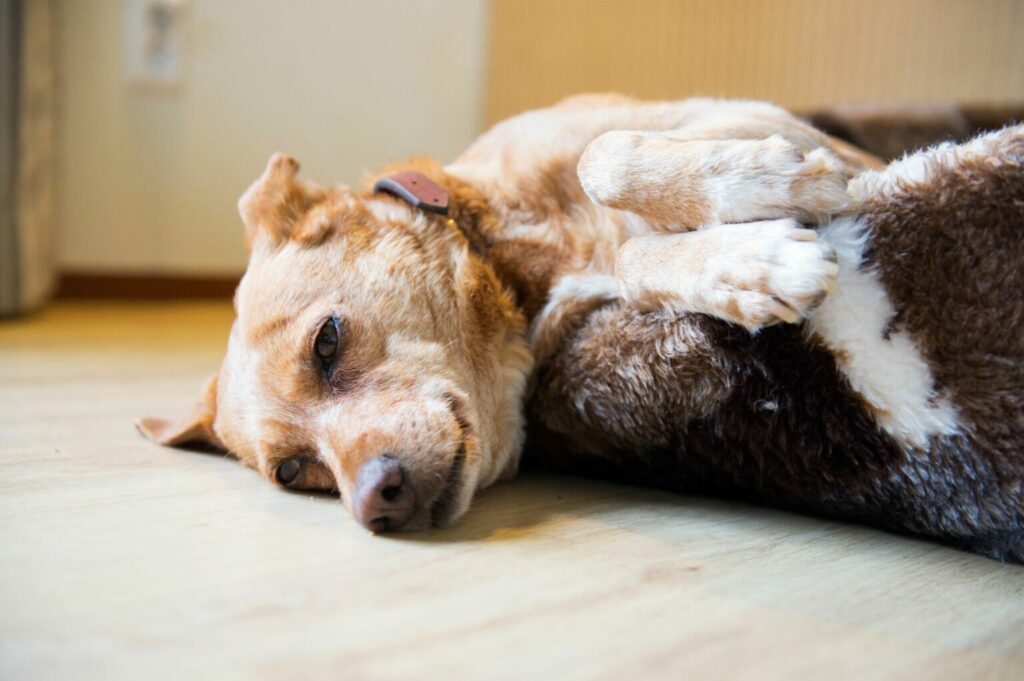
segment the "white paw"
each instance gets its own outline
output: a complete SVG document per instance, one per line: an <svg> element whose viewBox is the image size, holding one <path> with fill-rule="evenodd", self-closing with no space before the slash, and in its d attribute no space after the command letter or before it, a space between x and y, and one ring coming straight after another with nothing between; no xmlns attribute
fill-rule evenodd
<svg viewBox="0 0 1024 681"><path fill-rule="evenodd" d="M842 161L826 148L819 147L804 155L799 163L793 170L790 188L792 206L797 210L801 218L823 224L828 217L836 215L851 207L852 199L847 189L851 176Z"/></svg>
<svg viewBox="0 0 1024 681"><path fill-rule="evenodd" d="M774 135L760 141L733 142L738 151L744 143L751 148L746 152L749 160L743 167L745 173L744 182L747 192L739 205L746 207L739 213L771 215L773 211L780 215L794 216L806 222L823 224L828 218L849 208L852 203L847 187L851 176L846 166L834 153L823 147L814 148L806 153L780 135ZM719 198L723 201L736 201L735 191L730 188L729 194ZM735 223L738 216L728 215Z"/></svg>
<svg viewBox="0 0 1024 681"><path fill-rule="evenodd" d="M752 330L780 322L797 323L822 302L827 294L834 290L839 269L833 249L827 244L817 239L817 234L791 219L779 220L714 227L716 233L722 240L719 251L705 263L705 284L716 315Z"/></svg>

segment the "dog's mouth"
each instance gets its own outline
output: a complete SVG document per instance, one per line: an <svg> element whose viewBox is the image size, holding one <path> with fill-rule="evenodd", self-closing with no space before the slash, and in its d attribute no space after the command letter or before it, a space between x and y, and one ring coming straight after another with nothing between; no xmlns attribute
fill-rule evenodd
<svg viewBox="0 0 1024 681"><path fill-rule="evenodd" d="M431 523L434 528L444 527L451 522L456 511L459 497L464 483L463 474L466 457L466 449L463 443L455 456L450 467L441 491L430 510Z"/></svg>

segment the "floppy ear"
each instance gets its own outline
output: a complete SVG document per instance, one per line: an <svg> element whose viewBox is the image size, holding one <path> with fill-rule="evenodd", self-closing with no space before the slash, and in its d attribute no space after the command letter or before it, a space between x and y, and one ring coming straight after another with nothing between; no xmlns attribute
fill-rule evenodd
<svg viewBox="0 0 1024 681"><path fill-rule="evenodd" d="M297 221L308 212L311 207L325 198L325 192L321 188L297 180L299 164L293 157L277 152L269 160L264 172L246 191L239 200L238 208L245 227L247 245L251 251L254 242L261 237L269 237L272 243L277 243L289 237Z"/></svg>
<svg viewBox="0 0 1024 681"><path fill-rule="evenodd" d="M227 448L214 431L213 426L216 410L217 373L215 373L206 381L199 400L192 410L185 418L175 421L153 417L142 417L136 423L137 428L147 439L165 446L175 446L196 445L227 452Z"/></svg>

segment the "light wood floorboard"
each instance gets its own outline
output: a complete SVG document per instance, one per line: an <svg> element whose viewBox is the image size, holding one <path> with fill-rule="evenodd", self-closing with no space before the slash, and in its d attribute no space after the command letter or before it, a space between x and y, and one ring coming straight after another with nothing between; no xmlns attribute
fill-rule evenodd
<svg viewBox="0 0 1024 681"><path fill-rule="evenodd" d="M935 679L1024 679L1024 568L881 532L744 505L557 477L529 476L484 493L461 525L447 532L380 538L359 529L334 499L280 492L229 458L161 449L140 439L131 423L138 414L174 414L192 402L203 377L216 368L230 323L230 305L220 303L60 304L24 320L0 322L0 679L86 678L563 679Z"/></svg>

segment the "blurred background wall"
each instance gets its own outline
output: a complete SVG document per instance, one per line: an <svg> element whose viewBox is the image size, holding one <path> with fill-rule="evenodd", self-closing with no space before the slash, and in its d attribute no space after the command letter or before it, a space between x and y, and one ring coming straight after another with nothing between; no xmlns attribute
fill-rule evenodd
<svg viewBox="0 0 1024 681"><path fill-rule="evenodd" d="M189 0L181 5L183 57L179 84L165 89L134 85L128 77L129 0L63 0L60 5L59 88L58 262L66 271L95 272L235 274L244 269L245 255L235 201L259 174L271 152L286 151L301 160L304 175L317 181L354 183L383 161L420 153L451 157L470 141L481 127L487 4L482 0L405 1L401 0Z"/></svg>
<svg viewBox="0 0 1024 681"><path fill-rule="evenodd" d="M306 176L324 182L357 182L362 174L385 161L418 153L450 159L490 122L578 91L617 90L646 97L713 95L765 98L797 109L860 100L1004 102L1024 100L1024 0L290 0L183 0L181 81L173 88L139 88L128 76L128 17L141 0L58 0L58 65L57 262L63 272L236 276L246 261L234 202L275 150L286 151L301 159Z"/></svg>
<svg viewBox="0 0 1024 681"><path fill-rule="evenodd" d="M699 95L767 99L790 108L805 109L855 101L956 102L991 103L1024 101L1024 1L1007 0L494 0L488 91L487 120L492 123L514 112L547 104L568 92L616 90L647 98L672 98Z"/></svg>

